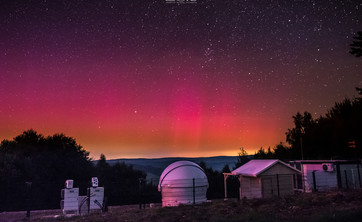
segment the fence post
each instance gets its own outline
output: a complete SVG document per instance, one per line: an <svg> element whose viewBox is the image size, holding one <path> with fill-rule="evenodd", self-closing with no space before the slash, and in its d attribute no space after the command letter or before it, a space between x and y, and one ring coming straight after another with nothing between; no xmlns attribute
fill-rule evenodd
<svg viewBox="0 0 362 222"><path fill-rule="evenodd" d="M315 170L313 171L312 171L313 185L313 191L316 192L317 192L316 179L315 174L316 170Z"/></svg>
<svg viewBox="0 0 362 222"><path fill-rule="evenodd" d="M31 190L32 182L25 182L26 186L26 208L27 212L26 213L26 217L29 218L30 216L30 200Z"/></svg>
<svg viewBox="0 0 362 222"><path fill-rule="evenodd" d="M108 212L108 199L105 195L103 203L102 212Z"/></svg>
<svg viewBox="0 0 362 222"><path fill-rule="evenodd" d="M278 197L280 197L280 193L279 184L279 176L280 175L276 174L277 186Z"/></svg>
<svg viewBox="0 0 362 222"><path fill-rule="evenodd" d="M338 163L336 163L337 177L337 181L338 187L339 189L343 188L342 183L342 173L340 168L340 164Z"/></svg>
<svg viewBox="0 0 362 222"><path fill-rule="evenodd" d="M347 175L347 170L344 170L345 175L346 187L348 190L349 188Z"/></svg>
<svg viewBox="0 0 362 222"><path fill-rule="evenodd" d="M90 214L90 201L91 191L89 187L87 190L87 203L88 207L87 205L88 209L86 210L88 210L88 214Z"/></svg>
<svg viewBox="0 0 362 222"><path fill-rule="evenodd" d="M142 209L142 206L144 210L145 208L144 192L144 190L145 182L143 178L138 178L139 180L139 209Z"/></svg>
<svg viewBox="0 0 362 222"><path fill-rule="evenodd" d="M360 173L359 164L357 164L357 168L358 176L359 184L360 188L362 188L361 179Z"/></svg>
<svg viewBox="0 0 362 222"><path fill-rule="evenodd" d="M195 178L193 178L193 204L195 204Z"/></svg>

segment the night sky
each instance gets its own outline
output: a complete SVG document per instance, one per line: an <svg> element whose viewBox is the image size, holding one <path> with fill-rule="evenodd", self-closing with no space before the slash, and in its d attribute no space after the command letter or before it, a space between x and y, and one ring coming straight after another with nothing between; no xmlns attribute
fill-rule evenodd
<svg viewBox="0 0 362 222"><path fill-rule="evenodd" d="M350 45L357 31L362 31L362 1L312 0L244 0L198 0L193 4L166 4L166 0L24 0L0 0L0 140L12 138L31 128L46 136L56 133L63 133L76 139L96 160L102 152L107 158L236 155L242 146L251 154L261 147L273 147L280 142L284 142L287 129L293 127L292 116L299 112L310 111L315 118L325 114L337 101L356 96L355 87L362 87L362 60L349 54Z"/></svg>

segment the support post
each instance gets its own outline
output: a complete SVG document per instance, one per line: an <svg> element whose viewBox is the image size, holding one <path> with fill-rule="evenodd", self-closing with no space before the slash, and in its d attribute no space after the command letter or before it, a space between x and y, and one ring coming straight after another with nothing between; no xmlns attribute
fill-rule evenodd
<svg viewBox="0 0 362 222"><path fill-rule="evenodd" d="M105 212L108 212L108 198L105 196L104 198L102 210L103 214Z"/></svg>
<svg viewBox="0 0 362 222"><path fill-rule="evenodd" d="M337 175L337 179L338 187L339 189L343 188L342 183L342 175L340 167L340 165L337 161L336 165Z"/></svg>
<svg viewBox="0 0 362 222"><path fill-rule="evenodd" d="M144 188L145 182L143 178L139 178L139 209L142 209L142 206L144 210L145 208L144 192Z"/></svg>
<svg viewBox="0 0 362 222"><path fill-rule="evenodd" d="M88 209L86 210L88 210L88 214L90 214L90 202L91 190L89 187L87 190L87 203L88 207L87 205Z"/></svg>
<svg viewBox="0 0 362 222"><path fill-rule="evenodd" d="M224 200L225 200L229 199L227 197L227 181L228 175L224 173L223 172L224 178Z"/></svg>
<svg viewBox="0 0 362 222"><path fill-rule="evenodd" d="M25 203L26 201L26 211L27 209L26 216L28 218L30 218L30 202L31 190L32 182L25 182L26 186L26 198Z"/></svg>
<svg viewBox="0 0 362 222"><path fill-rule="evenodd" d="M238 176L239 184L239 200L243 199L242 198L242 176L240 175Z"/></svg>
<svg viewBox="0 0 362 222"><path fill-rule="evenodd" d="M357 165L358 178L359 182L360 189L361 187L362 189L361 179L359 166L359 162Z"/></svg>
<svg viewBox="0 0 362 222"><path fill-rule="evenodd" d="M347 170L344 170L345 176L346 188L349 189L348 180L347 174Z"/></svg>
<svg viewBox="0 0 362 222"><path fill-rule="evenodd" d="M193 178L193 203L194 205L196 201L195 200L195 178Z"/></svg>
<svg viewBox="0 0 362 222"><path fill-rule="evenodd" d="M303 150L302 139L302 135L300 136L300 140L301 154L301 159L304 160ZM303 129L302 131L304 131Z"/></svg>
<svg viewBox="0 0 362 222"><path fill-rule="evenodd" d="M276 174L277 185L277 189L278 197L280 197L280 193L279 184L279 176L280 175Z"/></svg>
<svg viewBox="0 0 362 222"><path fill-rule="evenodd" d="M316 170L312 171L313 186L313 192L317 192L316 178L315 175Z"/></svg>

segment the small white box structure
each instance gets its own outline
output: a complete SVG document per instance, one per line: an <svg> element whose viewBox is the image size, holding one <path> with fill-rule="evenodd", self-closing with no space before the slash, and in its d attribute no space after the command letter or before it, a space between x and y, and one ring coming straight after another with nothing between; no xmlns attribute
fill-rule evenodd
<svg viewBox="0 0 362 222"><path fill-rule="evenodd" d="M61 208L63 212L63 214L78 214L78 202L79 192L79 188L67 188L61 190Z"/></svg>
<svg viewBox="0 0 362 222"><path fill-rule="evenodd" d="M65 188L69 189L72 188L73 188L74 181L72 180L66 180L65 184Z"/></svg>
<svg viewBox="0 0 362 222"><path fill-rule="evenodd" d="M92 183L92 187L98 187L98 178L96 177L92 177L91 181Z"/></svg>
<svg viewBox="0 0 362 222"><path fill-rule="evenodd" d="M90 187L92 188L88 188L89 202L89 210L92 211L101 211L103 206L104 198L104 187Z"/></svg>

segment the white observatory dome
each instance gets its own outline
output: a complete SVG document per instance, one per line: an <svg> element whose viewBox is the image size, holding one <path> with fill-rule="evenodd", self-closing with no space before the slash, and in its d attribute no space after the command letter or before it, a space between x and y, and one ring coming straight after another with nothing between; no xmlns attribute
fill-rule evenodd
<svg viewBox="0 0 362 222"><path fill-rule="evenodd" d="M192 162L188 161L179 161L169 165L162 173L159 182L158 189L162 194L162 206L177 206L180 204L194 204L201 203L206 201L206 193L208 186L208 182L207 177L202 168L198 165Z"/></svg>

